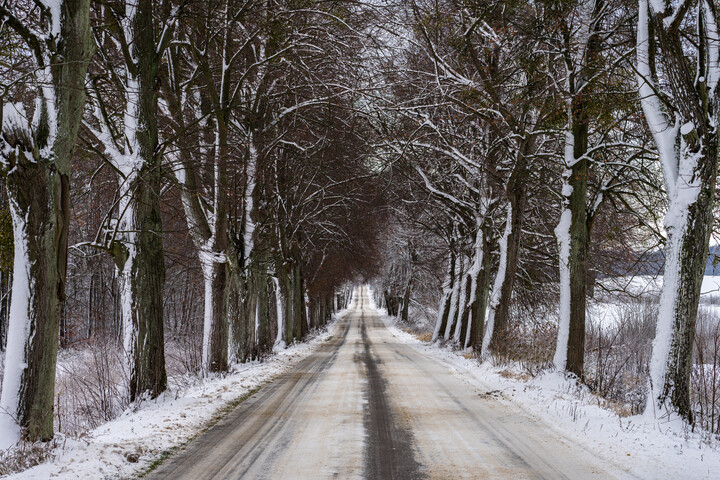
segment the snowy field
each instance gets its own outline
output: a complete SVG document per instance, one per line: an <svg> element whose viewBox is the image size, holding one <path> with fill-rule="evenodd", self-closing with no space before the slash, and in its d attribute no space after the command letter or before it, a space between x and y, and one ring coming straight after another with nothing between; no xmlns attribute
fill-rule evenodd
<svg viewBox="0 0 720 480"><path fill-rule="evenodd" d="M663 280L662 276L637 276L633 277L616 277L599 280L599 285L596 289L596 297L588 302L588 320L602 327L616 326L621 322L622 310L628 300L635 300L643 298L651 298L658 299L661 291ZM704 276L702 285L700 305L700 309L710 309L720 315L720 276Z"/></svg>
<svg viewBox="0 0 720 480"><path fill-rule="evenodd" d="M476 360L465 358L462 354L439 346L422 342L412 335L396 327L393 318L384 315L383 320L398 340L409 345L445 364L451 374L456 375L477 391L479 395L489 395L501 402L511 402L546 423L550 428L611 463L642 479L664 480L689 479L716 479L720 470L720 441L709 442L706 435L690 432L679 422L656 422L641 416L621 417L588 389L565 379L563 375L551 372L532 378L520 369L493 366L489 361L479 364Z"/></svg>
<svg viewBox="0 0 720 480"><path fill-rule="evenodd" d="M632 295L659 295L663 281L663 276L636 276L632 277L614 277L598 280L604 288L612 292L625 293ZM720 297L720 276L704 276L700 294L705 298L716 296Z"/></svg>
<svg viewBox="0 0 720 480"><path fill-rule="evenodd" d="M167 451L186 443L258 388L282 374L312 353L318 345L333 335L338 322L334 322L307 341L277 352L264 362L253 362L235 365L232 371L224 376L213 376L200 381L195 385L168 391L155 400L144 402L127 410L119 417L77 438L57 435L52 460L17 474L4 477L10 479L104 479L125 478L139 474L163 456ZM336 320L345 313L340 312L336 316Z"/></svg>

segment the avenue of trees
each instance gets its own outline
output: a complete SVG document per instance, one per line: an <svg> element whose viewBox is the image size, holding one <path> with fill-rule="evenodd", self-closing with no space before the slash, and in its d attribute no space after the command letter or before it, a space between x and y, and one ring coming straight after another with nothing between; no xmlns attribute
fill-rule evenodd
<svg viewBox="0 0 720 480"><path fill-rule="evenodd" d="M406 322L412 306L436 313L433 340L450 341L478 356L503 355L521 327L517 306L550 306L554 344L551 368L585 381L587 304L600 276L630 272L640 252L663 246L666 253L664 281L647 388L647 405L658 417L669 412L693 423L690 392L695 326L713 219L717 157L717 84L720 79L720 36L716 4L709 0L403 0L396 2L289 0L0 0L0 169L4 180L0 209L0 344L5 350L0 427L30 442L52 438L58 349L102 340L121 355L125 382L121 393L128 402L159 396L167 387L167 351L184 341L197 360L184 359L197 374L220 372L303 338L346 303L349 283L373 279L380 303Z"/></svg>
<svg viewBox="0 0 720 480"><path fill-rule="evenodd" d="M373 178L367 141L368 126L355 108L360 93L369 83L362 60L366 33L365 10L354 4L299 1L169 1L14 0L0 2L2 155L5 207L12 220L13 273L10 308L3 325L4 371L1 406L3 431L31 441L53 437L54 389L58 346L103 340L121 352L125 383L121 393L128 401L159 396L167 387L165 340L200 337L198 373L226 372L231 363L260 358L275 347L302 340L310 330L328 322L333 311L347 302L346 282L368 273L374 255L382 194Z"/></svg>
<svg viewBox="0 0 720 480"><path fill-rule="evenodd" d="M438 301L433 339L472 349L478 357L523 358L515 342L537 310L556 321L548 328L554 342L551 361L545 366L586 381L587 298L593 295L600 277L632 274L644 251L665 248L664 277L652 357L644 366L646 409L658 418L673 413L692 423L694 414L690 399L695 327L713 220L717 155L717 85L720 63L717 7L712 1L616 0L519 1L409 0L392 13L395 28L406 33L386 76L390 92L384 98L379 147L399 184L390 200L396 223L387 238L389 259L378 285L378 298L392 314L406 320L409 304L425 310L431 301Z"/></svg>

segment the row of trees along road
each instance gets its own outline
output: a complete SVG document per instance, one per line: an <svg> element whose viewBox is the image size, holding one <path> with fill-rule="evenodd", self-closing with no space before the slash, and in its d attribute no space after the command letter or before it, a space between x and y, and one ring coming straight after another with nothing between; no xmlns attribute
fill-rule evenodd
<svg viewBox="0 0 720 480"><path fill-rule="evenodd" d="M349 281L375 269L376 225L382 221L382 196L368 161L370 127L355 107L369 82L362 59L367 41L367 10L351 2L277 1L165 1L20 0L0 3L2 166L14 228L14 267L1 405L3 429L29 441L53 437L53 406L58 337L69 342L84 328L89 339L100 330L116 331L125 366L127 400L156 397L167 388L165 329L180 330L187 313L178 314L180 301L192 286L179 288L178 272L198 272L202 287L201 372L225 372L231 362L262 357L274 347L303 339L310 329L325 324L342 301L336 294ZM88 291L86 306L75 301ZM106 291L112 298L107 316ZM110 260L116 273L106 274ZM66 278L73 287L66 297Z"/></svg>
<svg viewBox="0 0 720 480"><path fill-rule="evenodd" d="M312 327L325 323L337 303L337 291L350 280L376 275L381 300L390 312L408 320L411 302L422 308L439 293L434 339L452 340L482 357L489 352L503 353L516 326L510 306L525 299L557 298L559 308L553 368L584 379L586 300L600 274L612 274L633 261L638 250L664 243L667 261L650 377L648 408L675 413L692 422L688 385L700 288L711 229L717 154L717 88L720 66L716 5L709 0L554 0L528 1L451 0L356 3L307 0L117 0L16 0L0 2L0 92L3 174L13 226L14 251L12 291L2 398L3 420L27 440L52 438L54 381L58 344L110 330L118 337L128 381L125 394L129 401L159 395L167 386L165 342L171 332L189 332L198 302L201 333L199 371L224 372L232 362L256 358L280 344L302 339Z"/></svg>
<svg viewBox="0 0 720 480"><path fill-rule="evenodd" d="M384 135L379 147L399 185L391 202L396 226L385 242L391 259L378 283L387 310L406 318L410 301L422 307L429 290L441 292L433 339L452 340L482 357L488 353L503 354L508 334L521 323L510 318L510 304L556 294L559 316L553 367L584 380L586 299L595 286L597 276L624 273L642 251L664 243L667 260L649 378L647 407L659 417L668 411L693 422L689 388L696 317L711 232L717 158L717 86L720 64L716 3L703 0L665 1L568 0L562 1L409 0L387 13L394 30L402 33L386 75L387 91L376 126ZM428 272L445 271L444 281Z"/></svg>

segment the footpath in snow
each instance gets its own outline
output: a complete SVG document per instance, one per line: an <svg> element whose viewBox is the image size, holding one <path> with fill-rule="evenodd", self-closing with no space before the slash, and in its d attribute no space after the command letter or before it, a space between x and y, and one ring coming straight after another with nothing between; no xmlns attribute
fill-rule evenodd
<svg viewBox="0 0 720 480"><path fill-rule="evenodd" d="M519 370L511 367L496 367L487 362L480 364L475 359L463 357L462 353L421 341L411 334L396 327L394 318L387 316L384 310L380 310L384 323L397 339L446 365L450 373L458 376L481 395L493 397L499 401L513 404L547 424L549 428L605 460L622 468L632 475L642 479L664 480L691 479L695 480L720 478L720 442L708 440L708 435L690 432L679 422L657 422L646 419L642 415L623 418L609 408L602 407L602 399L592 394L587 388L565 378L561 374L549 372L533 378Z"/></svg>
<svg viewBox="0 0 720 480"><path fill-rule="evenodd" d="M132 477L148 469L151 465L164 457L172 449L183 445L210 426L260 387L287 371L312 353L318 346L334 334L338 319L346 312L338 312L334 321L307 341L276 352L263 362L251 362L235 365L231 372L225 375L199 379L197 384L183 389L169 390L155 400L143 402L130 408L119 417L79 438L56 436L58 446L54 449L51 460L19 473L4 477L8 479L108 479Z"/></svg>

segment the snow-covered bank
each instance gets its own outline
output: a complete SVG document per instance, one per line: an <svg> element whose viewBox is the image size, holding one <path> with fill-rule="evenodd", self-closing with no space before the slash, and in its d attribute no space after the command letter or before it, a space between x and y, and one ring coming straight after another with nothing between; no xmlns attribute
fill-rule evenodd
<svg viewBox="0 0 720 480"><path fill-rule="evenodd" d="M195 385L166 392L157 399L144 402L126 411L118 418L78 438L58 436L52 460L17 474L4 477L10 479L47 479L52 478L75 479L125 478L140 473L163 456L168 450L182 445L213 423L217 418L257 389L289 369L308 356L323 342L335 334L336 320L305 343L296 344L274 354L262 363L256 362L235 365L231 373L224 376L216 376L201 380ZM336 319L342 316L345 312L338 312Z"/></svg>
<svg viewBox="0 0 720 480"><path fill-rule="evenodd" d="M642 416L621 417L607 404L584 387L580 387L556 373L546 373L533 378L518 369L494 366L489 362L479 363L449 349L422 342L412 335L396 327L393 319L384 315L383 320L396 338L446 365L450 373L459 377L484 397L491 397L500 402L510 402L546 423L548 427L598 456L626 470L639 478L656 480L685 478L690 479L715 479L720 468L720 444L716 441L709 443L707 434L689 432L681 424L646 422Z"/></svg>

